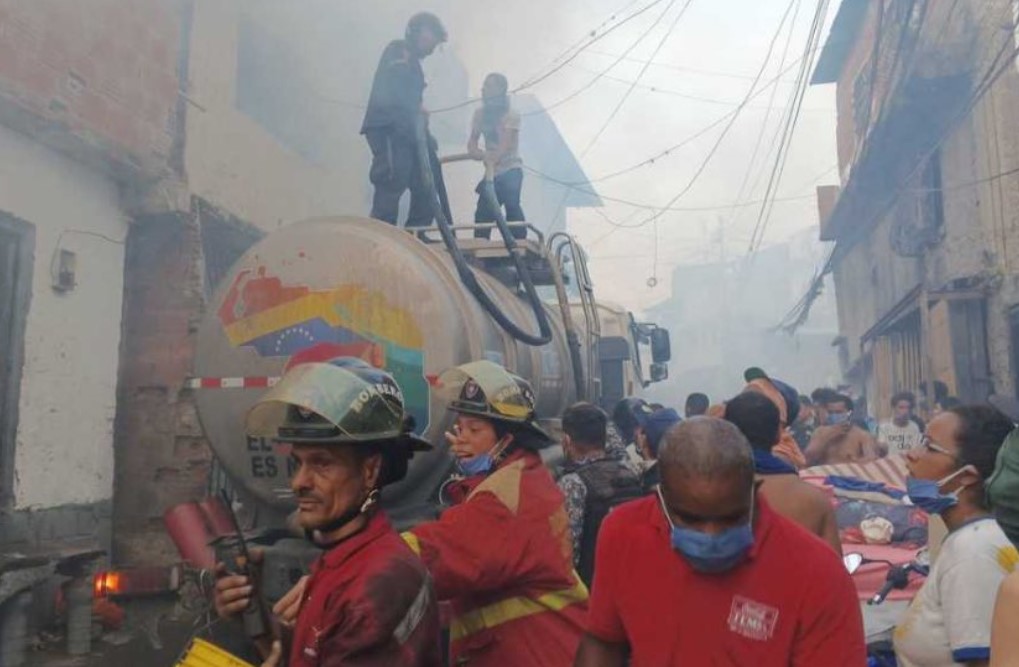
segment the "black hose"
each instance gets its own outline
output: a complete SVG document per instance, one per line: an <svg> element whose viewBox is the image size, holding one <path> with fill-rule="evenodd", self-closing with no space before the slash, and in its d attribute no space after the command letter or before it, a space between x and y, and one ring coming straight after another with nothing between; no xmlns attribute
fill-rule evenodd
<svg viewBox="0 0 1019 667"><path fill-rule="evenodd" d="M537 294L528 268L515 250L517 246L495 197L493 184L486 179L484 191L496 213L496 223L506 243L507 248L513 260L535 315L539 330L539 336L529 334L512 321L489 296L466 261L456 241L455 235L450 226L451 217L444 183L441 179L441 166L429 144L429 139L424 116L419 116L416 126L416 140L423 179L430 193L435 219L444 243L449 250L461 280L488 314L513 338L530 346L544 346L552 340L551 326L543 305ZM441 193L436 184L442 185Z"/></svg>

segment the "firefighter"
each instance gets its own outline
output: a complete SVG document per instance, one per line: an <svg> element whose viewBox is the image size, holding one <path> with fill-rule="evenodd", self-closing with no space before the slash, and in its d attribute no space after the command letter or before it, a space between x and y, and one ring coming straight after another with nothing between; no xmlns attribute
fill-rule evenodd
<svg viewBox="0 0 1019 667"><path fill-rule="evenodd" d="M298 504L298 520L308 537L324 550L302 586L288 663L289 667L380 665L407 667L441 665L440 624L436 599L426 569L395 531L378 504L381 488L404 478L412 453L432 448L412 433L413 422L405 412L401 390L390 375L359 360L342 356L325 363L304 363L293 368L248 412L246 424L248 435L271 438L291 448L297 468L290 483ZM245 577L228 575L220 566L214 606L224 619L240 613L251 602L252 588ZM261 646L268 667L275 667L281 653L279 642L270 649Z"/></svg>
<svg viewBox="0 0 1019 667"><path fill-rule="evenodd" d="M368 143L373 157L369 177L375 189L371 217L396 226L400 199L409 187L411 194L407 227L430 226L434 216L433 205L424 181L415 141L415 126L423 113L423 95L426 84L421 60L432 54L437 46L447 40L447 33L439 18L425 11L412 17L408 23L404 39L391 42L383 52L375 76L361 131ZM434 141L430 138L432 153L435 147Z"/></svg>
<svg viewBox="0 0 1019 667"><path fill-rule="evenodd" d="M449 393L456 423L447 437L461 473L445 484L442 494L451 504L437 521L421 524L403 535L433 576L438 599L450 602L453 614L449 629L453 663L484 667L514 665L564 667L572 664L582 633L589 592L573 568L572 542L562 495L537 452L553 441L536 423L534 395L529 383L491 362L479 360L446 371L439 379L441 389Z"/></svg>

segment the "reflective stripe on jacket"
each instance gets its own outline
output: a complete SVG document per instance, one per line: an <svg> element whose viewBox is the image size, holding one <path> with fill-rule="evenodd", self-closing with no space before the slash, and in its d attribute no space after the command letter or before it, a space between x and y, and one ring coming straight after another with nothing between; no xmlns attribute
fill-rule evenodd
<svg viewBox="0 0 1019 667"><path fill-rule="evenodd" d="M453 614L450 630L454 663L485 666L526 665L557 667L571 666L582 634L589 591L573 570L572 542L561 493L537 454L516 451L488 476L477 476L454 483L448 494L461 501L444 512L438 521L423 524L404 534L405 541L421 556L433 577L438 598L452 602Z"/></svg>

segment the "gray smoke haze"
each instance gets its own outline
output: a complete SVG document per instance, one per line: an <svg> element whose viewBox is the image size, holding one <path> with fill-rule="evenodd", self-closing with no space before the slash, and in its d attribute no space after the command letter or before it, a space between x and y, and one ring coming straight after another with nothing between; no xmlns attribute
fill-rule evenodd
<svg viewBox="0 0 1019 667"><path fill-rule="evenodd" d="M663 212L655 223L632 229L617 228L647 220L655 210L611 201L616 198L650 206L663 206L694 179L727 123L703 130L734 110L749 92L789 3L785 0L693 1L681 19L675 21L682 2L663 2L601 40L548 79L516 97L517 107L542 104L588 178L595 180L653 156L703 131L701 135L650 165L592 186L604 199L602 208L567 208L568 229L585 244L600 297L646 313L680 331L696 320L702 332L742 330L756 335L777 323L803 292L825 251L816 240L816 184L836 183L834 87L808 88L796 131L763 244L786 261L745 259L759 207L731 205L763 198L774 156L774 138L789 104L814 7L799 7L792 33L782 30L757 89L778 76L781 83L758 94L748 103L693 186L673 206L693 210ZM368 153L356 136L378 56L387 42L401 36L406 19L417 10L439 13L449 29L450 42L424 63L430 81L425 105L438 110L478 94L484 75L495 70L506 74L512 87L549 69L562 54L614 14L620 18L647 4L606 0L432 2L426 5L404 0L338 4L321 0L283 3L261 0L250 3L249 15L261 34L302 35L301 41L285 40L314 102L280 124L303 136L315 159L367 172ZM733 340L713 349L678 339L674 373L695 375L724 393L740 386L732 353ZM562 208L564 189L528 172L523 199L531 222L541 228ZM472 108L433 114L431 124L444 152L462 152ZM447 171L456 218L470 221L476 173L467 165L456 165ZM823 299L807 327L830 342L835 330L834 307ZM834 354L818 342L813 364L834 375ZM748 364L780 363L785 355L757 349ZM727 363L685 366L690 359L724 357ZM609 116L638 76L640 81L607 126ZM349 201L352 212L364 213L368 201ZM264 101L281 104L278 93L268 90ZM692 271L682 267L713 263L716 267ZM726 298L700 298L724 288ZM662 44L651 65L644 64ZM669 382L669 393L683 388Z"/></svg>

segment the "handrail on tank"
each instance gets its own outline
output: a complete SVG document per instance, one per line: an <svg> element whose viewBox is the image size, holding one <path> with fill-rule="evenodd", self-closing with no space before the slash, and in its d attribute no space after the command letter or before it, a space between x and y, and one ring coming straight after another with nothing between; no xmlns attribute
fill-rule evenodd
<svg viewBox="0 0 1019 667"><path fill-rule="evenodd" d="M572 256L581 297L581 306L585 321L588 338L586 349L588 361L588 377L591 385L582 392L596 398L599 392L596 385L599 381L598 367L597 344L601 337L601 323L598 315L593 286L583 253L573 237L566 232L557 232L551 236L548 242L548 253L555 258L556 263L560 263L560 256L564 248L568 248ZM581 364L578 339L577 350L571 349L571 355L576 354L574 365ZM560 243L556 245L557 239L561 239Z"/></svg>
<svg viewBox="0 0 1019 667"><path fill-rule="evenodd" d="M581 345L561 271L556 268L549 255L553 239L564 233L558 232L546 243L544 233L529 223L507 223L507 227L523 227L535 233L544 259L552 269L552 276L565 333L570 362L573 372L575 390L579 400L597 400L594 387L588 387L586 378L595 376L593 353L589 353L590 358L589 362L590 370L586 373L580 351ZM440 164L470 161L481 162L482 160L469 153L446 155L439 159ZM470 231L498 227L498 223L475 223L471 225L453 225L450 229ZM486 179L490 181L492 176L491 166L486 164ZM590 279L585 267L585 283L590 291ZM599 328L600 323L596 322L593 327ZM585 307L585 318L589 315Z"/></svg>
<svg viewBox="0 0 1019 667"><path fill-rule="evenodd" d="M451 226L451 215L442 175L442 166L430 145L425 116L418 115L415 131L419 161L425 185L429 192L436 222L444 242L451 255L461 280L483 308L500 326L516 340L532 346L542 346L551 342L553 335L550 322L535 288L528 268L516 250L516 242L498 205L492 182L492 168L487 164L485 185L482 189L496 213L496 223L512 258L535 316L539 331L537 336L528 333L511 320L488 295L464 257Z"/></svg>
<svg viewBox="0 0 1019 667"><path fill-rule="evenodd" d="M498 228L497 223L473 223L466 225L450 225L449 229L453 231L472 231ZM511 229L519 229L524 228L534 233L540 246L545 246L544 234L530 223L513 223L511 222L506 225ZM438 225L428 225L409 228L404 228L404 231L414 234L424 231L438 230Z"/></svg>

